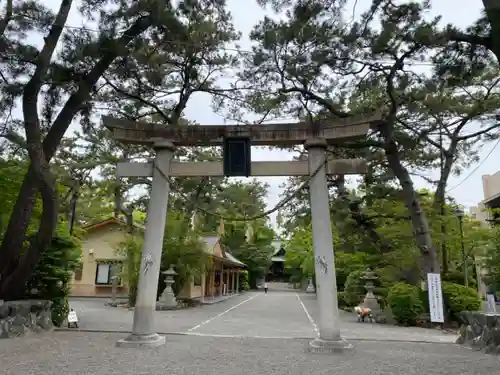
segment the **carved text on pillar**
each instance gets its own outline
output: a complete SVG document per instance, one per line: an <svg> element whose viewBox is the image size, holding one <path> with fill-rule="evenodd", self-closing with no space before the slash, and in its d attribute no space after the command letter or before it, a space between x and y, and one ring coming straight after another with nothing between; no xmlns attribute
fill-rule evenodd
<svg viewBox="0 0 500 375"><path fill-rule="evenodd" d="M323 257L317 256L316 259L316 263L321 266L322 274L324 275L328 274L328 265L326 260L324 256Z"/></svg>
<svg viewBox="0 0 500 375"><path fill-rule="evenodd" d="M153 265L154 261L154 260L151 254L149 253L145 255L143 259L144 259L144 269L143 273L146 275L151 265Z"/></svg>

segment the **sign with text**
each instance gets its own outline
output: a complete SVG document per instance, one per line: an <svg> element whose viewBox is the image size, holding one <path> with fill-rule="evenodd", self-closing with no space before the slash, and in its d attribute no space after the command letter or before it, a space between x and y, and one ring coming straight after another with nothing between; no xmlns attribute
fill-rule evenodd
<svg viewBox="0 0 500 375"><path fill-rule="evenodd" d="M496 303L495 298L493 294L487 294L487 304L488 312L491 313L496 313Z"/></svg>
<svg viewBox="0 0 500 375"><path fill-rule="evenodd" d="M428 293L429 304L430 318L431 322L440 323L444 323L443 301L442 292L441 278L439 273L427 273Z"/></svg>
<svg viewBox="0 0 500 375"><path fill-rule="evenodd" d="M68 315L67 321L69 322L67 323L78 323L78 318L76 312L73 310L71 310Z"/></svg>

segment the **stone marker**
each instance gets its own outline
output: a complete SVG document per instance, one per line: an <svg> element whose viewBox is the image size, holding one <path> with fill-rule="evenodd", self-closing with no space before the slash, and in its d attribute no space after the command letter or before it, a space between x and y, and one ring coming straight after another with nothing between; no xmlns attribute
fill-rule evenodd
<svg viewBox="0 0 500 375"><path fill-rule="evenodd" d="M119 278L119 276L115 275L114 275L111 277L112 285L111 300L109 301L108 306L115 307L117 307L118 304L117 299L117 289Z"/></svg>

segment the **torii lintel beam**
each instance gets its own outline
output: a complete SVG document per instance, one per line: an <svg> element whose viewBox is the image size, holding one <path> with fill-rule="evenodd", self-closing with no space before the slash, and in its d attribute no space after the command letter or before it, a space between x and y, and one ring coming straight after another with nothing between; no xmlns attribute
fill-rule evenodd
<svg viewBox="0 0 500 375"><path fill-rule="evenodd" d="M171 140L177 146L221 146L225 137L250 137L252 145L259 146L265 145L290 146L303 143L309 138L321 138L332 144L339 143L364 137L368 132L370 128L381 121L381 114L370 114L330 120L319 120L315 131L309 124L304 122L248 125L200 125L178 126L126 120L107 116L102 116L102 122L113 134L114 139L124 143L150 145L159 139Z"/></svg>
<svg viewBox="0 0 500 375"><path fill-rule="evenodd" d="M268 161L266 162L252 162L252 176L305 176L309 175L309 167L307 161ZM199 177L203 176L212 177L223 177L223 163L218 161L196 162L184 162L172 161L170 165L169 176L176 177ZM339 160L332 160L327 163L327 174L335 175L365 174L367 170L367 162L363 159L341 159ZM118 177L151 177L153 174L153 163L139 163L121 162L117 164L116 173Z"/></svg>

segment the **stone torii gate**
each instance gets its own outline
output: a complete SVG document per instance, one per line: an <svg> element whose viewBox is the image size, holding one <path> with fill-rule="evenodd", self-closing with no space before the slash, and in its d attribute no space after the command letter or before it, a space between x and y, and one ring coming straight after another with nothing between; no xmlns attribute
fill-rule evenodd
<svg viewBox="0 0 500 375"><path fill-rule="evenodd" d="M288 146L303 144L308 152L308 160L302 161L254 162L250 164L251 176L311 176L309 183L317 296L320 312L319 337L310 342L310 351L329 352L353 347L340 336L334 256L326 174L366 174L366 161L361 159L326 161L326 146L365 137L371 125L381 120L379 114L346 118L319 123L314 132L308 124L300 123L253 125L207 125L177 126L131 121L104 116L101 121L113 134L114 139L123 143L149 145L156 151L153 163L118 163L116 174L120 177L153 177L152 186L147 215L143 249L132 332L129 336L116 342L119 347L153 347L165 344L165 337L157 334L154 327L154 316L163 239L167 212L169 189L168 176L224 176L223 162L181 162L171 161L175 147L210 146L220 146L228 139L246 139L253 145Z"/></svg>

